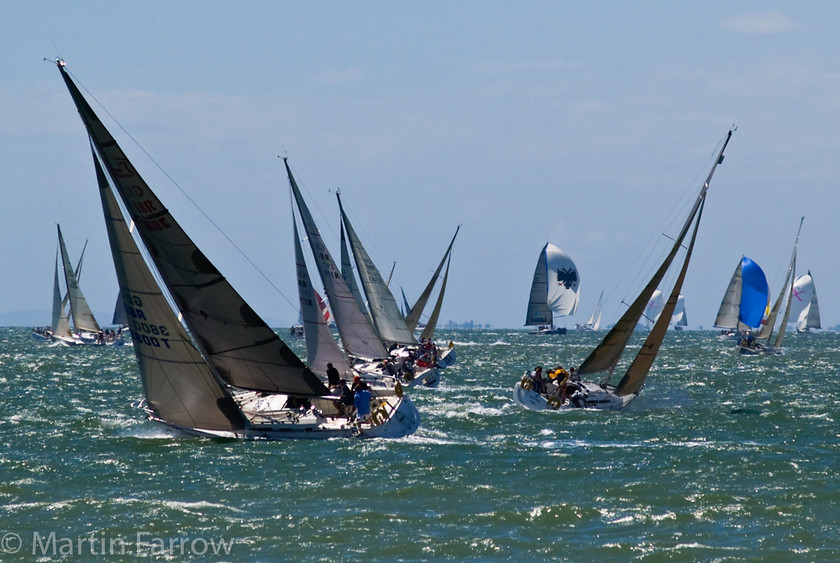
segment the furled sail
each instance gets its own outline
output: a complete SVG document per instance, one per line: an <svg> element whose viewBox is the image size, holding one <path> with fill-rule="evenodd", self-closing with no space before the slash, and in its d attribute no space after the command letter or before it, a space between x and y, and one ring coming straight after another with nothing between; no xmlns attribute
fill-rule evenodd
<svg viewBox="0 0 840 563"><path fill-rule="evenodd" d="M669 253L643 290L601 342L582 363L578 370L581 375L599 373L606 373L601 382L607 383L654 292L661 282L682 245L693 222L697 220L680 274L663 311L636 357L616 389L616 394L625 395L635 393L642 387L648 371L658 351L674 309L689 262L707 191L716 168L723 160L723 153L732 135L730 131L686 220Z"/></svg>
<svg viewBox="0 0 840 563"><path fill-rule="evenodd" d="M346 358L339 348L330 330L325 317L318 302L318 297L312 285L299 239L296 221L293 216L293 228L298 287L301 314L307 351L307 363L312 370L319 374L326 374L327 364L331 363L339 372L344 373L350 371L350 366Z"/></svg>
<svg viewBox="0 0 840 563"><path fill-rule="evenodd" d="M208 365L194 346L163 295L129 231L117 201L97 157L93 154L102 205L114 263L124 308L130 317L130 326L145 396L148 404L160 418L172 424L184 427L217 430L232 430L244 427L245 422Z"/></svg>
<svg viewBox="0 0 840 563"><path fill-rule="evenodd" d="M563 316L575 314L578 302L580 282L577 268L569 256L556 246L547 242L540 253L534 273L526 317L525 326L552 325L554 315Z"/></svg>
<svg viewBox="0 0 840 563"><path fill-rule="evenodd" d="M205 358L226 382L245 389L306 395L322 395L328 391L323 384L249 306L188 236L138 173L118 144L93 111L65 70L63 64L59 64L59 69L95 148L161 277Z"/></svg>
<svg viewBox="0 0 840 563"><path fill-rule="evenodd" d="M339 193L336 193L342 220L354 256L358 274L367 299L370 313L377 331L386 348L394 344L405 345L412 345L417 343L412 331L408 327L405 319L400 312L395 300L380 272L373 262L355 231L343 207Z"/></svg>
<svg viewBox="0 0 840 563"><path fill-rule="evenodd" d="M323 285L331 306L341 341L346 352L355 357L372 359L385 358L388 354L367 318L360 309L332 258L324 242L299 189L286 159L283 159L293 194Z"/></svg>

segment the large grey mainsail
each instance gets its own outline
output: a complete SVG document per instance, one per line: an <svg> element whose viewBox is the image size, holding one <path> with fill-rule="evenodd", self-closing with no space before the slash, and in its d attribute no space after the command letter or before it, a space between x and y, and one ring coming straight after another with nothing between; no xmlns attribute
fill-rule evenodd
<svg viewBox="0 0 840 563"><path fill-rule="evenodd" d="M288 175L291 188L310 246L314 258L318 267L319 274L330 304L344 349L348 354L360 358L376 359L388 357L388 354L370 323L362 312L335 264L321 236L317 226L302 196L286 159L283 160Z"/></svg>
<svg viewBox="0 0 840 563"><path fill-rule="evenodd" d="M262 391L312 395L322 395L328 391L323 384L249 306L192 241L137 172L113 137L101 122L68 75L62 62L58 67L92 141L95 150L104 165L160 275L204 356L224 380L237 387Z"/></svg>
<svg viewBox="0 0 840 563"><path fill-rule="evenodd" d="M77 330L81 330L95 332L100 332L101 329L94 316L78 284L77 278L71 263L69 257L63 237L60 226L57 225L59 245L63 267L67 296L70 304L71 316L73 320L73 325Z"/></svg>
<svg viewBox="0 0 840 563"><path fill-rule="evenodd" d="M118 204L95 152L93 155L103 210L122 301L123 309L129 314L135 354L138 360L142 384L148 405L165 421L182 427L218 430L232 430L244 427L245 421L234 408L230 408L231 401L208 365L194 346L163 295L129 231Z"/></svg>
<svg viewBox="0 0 840 563"><path fill-rule="evenodd" d="M395 300L380 273L367 252L349 220L341 202L340 194L337 195L342 221L345 228L357 267L357 271L368 301L368 307L376 329L384 345L388 347L394 344L405 345L412 345L417 344L413 331L409 329L403 316L400 312Z"/></svg>
<svg viewBox="0 0 840 563"><path fill-rule="evenodd" d="M346 356L342 353L331 332L318 303L311 281L299 239L296 221L293 216L293 233L301 318L304 328L305 343L307 350L307 363L312 370L319 374L325 374L329 362L338 370L343 373L350 371L350 366Z"/></svg>

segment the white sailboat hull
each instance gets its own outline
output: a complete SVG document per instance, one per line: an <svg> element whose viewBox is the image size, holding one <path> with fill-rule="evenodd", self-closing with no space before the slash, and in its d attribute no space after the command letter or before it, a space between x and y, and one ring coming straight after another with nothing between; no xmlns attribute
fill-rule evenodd
<svg viewBox="0 0 840 563"><path fill-rule="evenodd" d="M621 410L635 398L635 394L619 397L612 390L603 388L598 384L590 382L578 382L582 389L567 397L563 404L559 404L559 400L552 405L549 398L531 389L525 389L518 383L514 386L513 397L514 402L521 406L530 410L541 411L562 411L582 408L600 410Z"/></svg>
<svg viewBox="0 0 840 563"><path fill-rule="evenodd" d="M327 416L317 406L326 407L330 399L319 398L313 401L317 407L304 412L276 407L285 403L287 397L280 395L243 399L241 405L243 412L251 423L251 427L240 430L230 431L183 427L171 424L149 412L149 418L185 434L200 437L245 440L325 439L338 438L400 438L413 434L420 425L420 414L409 398L392 396L380 401L376 409L372 409L371 420L358 422L347 417Z"/></svg>

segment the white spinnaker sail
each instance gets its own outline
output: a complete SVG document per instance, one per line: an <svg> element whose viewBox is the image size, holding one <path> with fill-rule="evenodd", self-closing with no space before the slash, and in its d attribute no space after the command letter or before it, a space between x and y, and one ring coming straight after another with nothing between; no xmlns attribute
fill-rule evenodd
<svg viewBox="0 0 840 563"><path fill-rule="evenodd" d="M526 326L532 326L553 324L553 317L570 315L576 312L579 296L580 287L578 270L570 257L559 248L551 243L547 243L540 252L534 273L526 317Z"/></svg>
<svg viewBox="0 0 840 563"><path fill-rule="evenodd" d="M685 307L685 301L683 295L679 295L677 301L671 320L671 323L676 326L687 326L687 317Z"/></svg>
<svg viewBox="0 0 840 563"><path fill-rule="evenodd" d="M796 318L796 321L798 330L804 330L814 328L821 328L819 308L814 283L810 271L807 274L797 277L794 283L793 297L791 311L791 318Z"/></svg>

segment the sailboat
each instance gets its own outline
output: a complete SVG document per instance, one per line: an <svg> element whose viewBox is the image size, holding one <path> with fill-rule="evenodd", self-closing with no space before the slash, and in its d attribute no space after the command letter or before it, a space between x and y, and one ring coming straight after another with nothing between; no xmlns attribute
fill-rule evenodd
<svg viewBox="0 0 840 563"><path fill-rule="evenodd" d="M795 279L796 259L799 237L804 219L804 215L800 221L788 269L781 290L760 331L757 339L743 338L739 341L739 351L743 354L769 353L782 354L782 342L785 334L793 300L793 280ZM786 298L786 304L785 311L780 325L776 332L776 338L771 346L771 340L775 327L775 323L783 302Z"/></svg>
<svg viewBox="0 0 840 563"><path fill-rule="evenodd" d="M51 340L68 346L81 345L111 345L123 343L119 333L107 332L103 331L94 316L79 285L79 281L86 245L81 254L75 270L71 263L60 225L57 224L58 246L54 279L52 320L50 327L40 327L33 332L33 337L39 340ZM60 270L66 291L63 298L59 278Z"/></svg>
<svg viewBox="0 0 840 563"><path fill-rule="evenodd" d="M592 314L587 321L583 325L577 324L576 329L587 331L599 330L601 321L601 315L603 292L602 290L595 308Z"/></svg>
<svg viewBox="0 0 840 563"><path fill-rule="evenodd" d="M744 255L739 262L729 282L714 322L715 327L723 329L719 336L723 338L739 338L740 334L759 327L768 307L768 300L769 290L765 274L758 264Z"/></svg>
<svg viewBox="0 0 840 563"><path fill-rule="evenodd" d="M590 408L604 410L618 410L630 403L640 392L665 336L685 278L694 246L710 182L717 167L723 160L724 151L732 135L731 129L726 136L709 173L670 251L650 280L611 330L575 371L573 367L566 376L558 376L549 383L527 372L514 387L513 398L518 405L528 409L540 411L553 411L577 408ZM681 268L661 314L632 362L618 384L610 383L611 377L651 297L667 273L690 231L690 236ZM581 377L601 374L600 381L585 381Z"/></svg>
<svg viewBox="0 0 840 563"><path fill-rule="evenodd" d="M401 437L415 432L420 418L412 402L405 395L371 396L369 405L362 400L360 413L370 407L371 415L351 419L335 396L329 396L324 376L309 369L232 287L178 223L141 176L77 88L61 60L55 61L88 133L112 255L124 306L128 315L145 396L143 404L148 418L190 435L246 439L324 438L358 436L365 437ZM147 263L128 226L129 219L151 263ZM169 302L170 298L183 319L184 327ZM155 268L160 284L150 268Z"/></svg>
<svg viewBox="0 0 840 563"><path fill-rule="evenodd" d="M793 286L791 317L796 319L797 331L801 333L808 332L814 329L822 329L821 325L818 301L813 279L810 271L805 275L797 277Z"/></svg>
<svg viewBox="0 0 840 563"><path fill-rule="evenodd" d="M554 317L573 315L576 311L579 299L580 283L578 271L570 257L558 247L550 243L546 243L539 255L533 277L526 317L525 326L537 326L531 334L566 334L566 327L554 327Z"/></svg>
<svg viewBox="0 0 840 563"><path fill-rule="evenodd" d="M687 326L687 317L685 309L685 301L683 295L679 295L677 302L671 321L675 330L683 330L683 328Z"/></svg>

